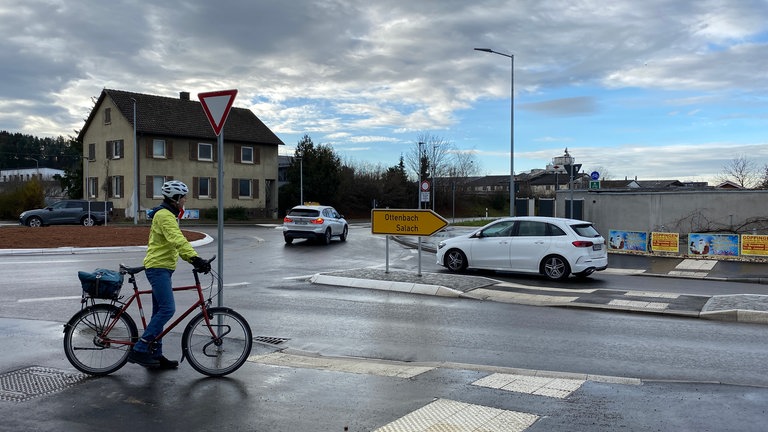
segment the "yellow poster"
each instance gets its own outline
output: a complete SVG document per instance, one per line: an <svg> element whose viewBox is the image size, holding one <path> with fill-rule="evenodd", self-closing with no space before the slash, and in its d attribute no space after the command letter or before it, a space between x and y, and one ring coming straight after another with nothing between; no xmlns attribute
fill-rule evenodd
<svg viewBox="0 0 768 432"><path fill-rule="evenodd" d="M762 256L768 256L768 235L759 235L741 234L741 248L740 253L741 255Z"/></svg>
<svg viewBox="0 0 768 432"><path fill-rule="evenodd" d="M666 252L679 253L679 233L661 232L651 232L651 250L654 252Z"/></svg>

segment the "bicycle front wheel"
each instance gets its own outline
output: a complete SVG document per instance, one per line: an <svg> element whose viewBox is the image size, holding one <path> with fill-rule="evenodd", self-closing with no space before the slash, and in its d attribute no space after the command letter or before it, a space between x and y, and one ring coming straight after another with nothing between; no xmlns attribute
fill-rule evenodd
<svg viewBox="0 0 768 432"><path fill-rule="evenodd" d="M184 355L194 369L203 374L214 377L224 376L235 371L243 365L250 354L252 343L252 334L248 322L236 312L226 307L216 307L207 309L208 321L202 312L191 320L186 327L182 337L182 347Z"/></svg>
<svg viewBox="0 0 768 432"><path fill-rule="evenodd" d="M121 309L111 304L96 304L82 310L72 317L65 326L64 335L64 349L66 357L73 366L80 371L88 374L100 376L109 374L124 366L133 343L138 339L138 332L134 321L129 315L124 313L116 319Z"/></svg>

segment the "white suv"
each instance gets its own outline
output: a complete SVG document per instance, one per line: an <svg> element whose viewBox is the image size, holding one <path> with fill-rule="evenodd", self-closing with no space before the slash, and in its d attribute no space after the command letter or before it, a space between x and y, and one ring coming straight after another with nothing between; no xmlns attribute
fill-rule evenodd
<svg viewBox="0 0 768 432"><path fill-rule="evenodd" d="M531 216L502 218L470 233L445 240L438 243L437 256L437 264L447 267L451 272L459 272L471 268L541 274L552 280L562 280L573 274L578 277L586 277L593 273L607 268L607 252L604 238L596 231L590 222L578 220L560 218Z"/></svg>
<svg viewBox="0 0 768 432"><path fill-rule="evenodd" d="M338 237L341 242L346 241L348 234L348 225L343 215L339 214L333 207L327 206L314 206L302 205L291 208L288 212L283 221L283 233L286 244L291 244L295 238L312 239L318 239L328 245L333 237Z"/></svg>

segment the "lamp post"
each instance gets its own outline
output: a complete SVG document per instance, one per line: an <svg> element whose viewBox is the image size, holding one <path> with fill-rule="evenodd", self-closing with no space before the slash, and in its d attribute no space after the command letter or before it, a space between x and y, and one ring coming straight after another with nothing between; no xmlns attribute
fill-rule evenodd
<svg viewBox="0 0 768 432"><path fill-rule="evenodd" d="M90 197L91 199L90 188L91 184L89 176L89 167L90 163L95 161L89 157L86 159L85 172L86 177L85 182L86 189L85 187L85 193L87 201L88 211L88 216L89 220L92 220L91 213L91 202ZM106 212L105 215L106 217Z"/></svg>
<svg viewBox="0 0 768 432"><path fill-rule="evenodd" d="M134 225L138 225L138 217L140 209L139 196L139 166L138 151L137 130L137 126L136 122L137 118L137 103L135 99L131 98L133 105L133 146L134 152L133 156L134 174L134 186L133 190L134 210Z"/></svg>
<svg viewBox="0 0 768 432"><path fill-rule="evenodd" d="M40 176L39 166L39 162L37 159L30 157L26 157L27 160L30 160L35 161L36 165L36 176ZM40 181L42 181L42 178L40 178Z"/></svg>
<svg viewBox="0 0 768 432"><path fill-rule="evenodd" d="M511 64L511 71L510 110L510 216L514 216L515 212L515 195L514 172L514 55L510 54L501 53L488 48L475 48L475 50L499 55L510 58Z"/></svg>
<svg viewBox="0 0 768 432"><path fill-rule="evenodd" d="M303 195L303 152L297 152L297 157L300 163L300 202L299 206L304 204Z"/></svg>
<svg viewBox="0 0 768 432"><path fill-rule="evenodd" d="M417 184L417 193L418 209L421 209L421 194L422 190L421 189L422 177L423 165L422 167L423 159L422 147L424 144L424 142L418 142L418 161Z"/></svg>

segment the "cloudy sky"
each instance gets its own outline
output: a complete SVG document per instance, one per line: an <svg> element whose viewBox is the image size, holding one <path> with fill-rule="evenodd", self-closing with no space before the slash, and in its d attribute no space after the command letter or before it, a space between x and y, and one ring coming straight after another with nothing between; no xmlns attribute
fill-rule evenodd
<svg viewBox="0 0 768 432"><path fill-rule="evenodd" d="M317 144L330 144L345 161L391 166L415 147L420 135L439 137L457 151L474 152L480 174L510 174L510 71L514 70L514 167L516 173L544 167L567 148L586 172L597 171L610 178L713 180L732 159L745 155L760 168L768 162L768 2L761 0L378 0L165 0L161 2L82 0L0 0L0 130L43 136L70 136L80 129L102 87L174 97L184 90L195 96L202 91L239 89L235 105L253 110L286 144L283 153L290 153L305 133ZM515 56L513 70L509 57L477 51L476 46Z"/></svg>

